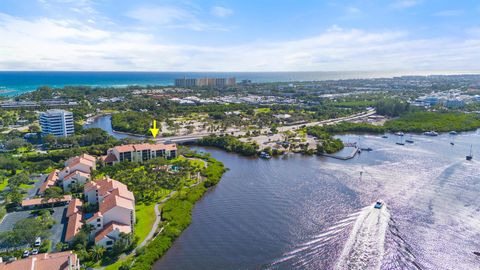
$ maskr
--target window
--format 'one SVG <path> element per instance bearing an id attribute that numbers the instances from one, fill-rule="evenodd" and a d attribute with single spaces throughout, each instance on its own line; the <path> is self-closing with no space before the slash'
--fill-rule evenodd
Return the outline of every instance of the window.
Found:
<path id="1" fill-rule="evenodd" d="M 102 220 L 99 218 L 97 218 L 97 222 L 100 222 Z"/>
<path id="2" fill-rule="evenodd" d="M 98 222 L 97 227 L 101 227 L 101 224 L 99 223 Z"/>
<path id="3" fill-rule="evenodd" d="M 110 240 L 106 242 L 106 245 L 112 245 L 113 243 L 114 242 Z"/>

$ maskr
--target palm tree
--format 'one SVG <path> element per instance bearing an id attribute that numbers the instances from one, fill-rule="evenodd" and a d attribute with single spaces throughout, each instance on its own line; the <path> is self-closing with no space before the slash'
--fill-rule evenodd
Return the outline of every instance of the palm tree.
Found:
<path id="1" fill-rule="evenodd" d="M 95 261 L 96 261 L 100 260 L 105 252 L 106 251 L 104 247 L 97 245 L 95 245 L 89 250 L 91 258 Z"/>

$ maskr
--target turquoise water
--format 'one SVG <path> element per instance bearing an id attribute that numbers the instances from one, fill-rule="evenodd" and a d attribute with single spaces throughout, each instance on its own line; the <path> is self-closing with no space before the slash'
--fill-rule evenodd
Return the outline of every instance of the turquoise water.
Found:
<path id="1" fill-rule="evenodd" d="M 172 85 L 175 78 L 188 77 L 236 77 L 238 81 L 248 79 L 254 82 L 281 82 L 298 81 L 331 80 L 346 79 L 367 78 L 390 77 L 404 75 L 424 75 L 432 73 L 396 72 L 88 72 L 36 71 L 0 71 L 0 95 L 15 96 L 30 91 L 34 90 L 41 86 L 60 87 L 76 85 L 103 86 L 124 87 L 130 85 Z"/>

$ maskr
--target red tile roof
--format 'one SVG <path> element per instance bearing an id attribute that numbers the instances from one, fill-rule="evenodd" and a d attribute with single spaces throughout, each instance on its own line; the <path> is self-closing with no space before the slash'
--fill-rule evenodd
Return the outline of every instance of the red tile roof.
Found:
<path id="1" fill-rule="evenodd" d="M 84 176 L 82 177 L 90 178 L 91 175 L 88 173 L 84 172 L 80 170 L 76 170 L 72 172 L 68 175 L 63 178 L 63 180 L 68 180 L 68 179 L 73 177 L 77 175 Z"/>
<path id="2" fill-rule="evenodd" d="M 80 157 L 88 160 L 94 162 L 96 162 L 96 158 L 93 156 L 86 154 L 82 154 Z"/>
<path id="3" fill-rule="evenodd" d="M 100 231 L 99 231 L 95 237 L 95 243 L 96 243 L 101 240 L 114 230 L 118 230 L 119 232 L 128 233 L 126 234 L 131 233 L 131 227 L 128 225 L 122 224 L 114 221 L 109 223 Z"/>
<path id="4" fill-rule="evenodd" d="M 135 151 L 134 147 L 132 146 L 134 145 L 120 145 L 122 146 L 117 146 L 112 149 L 114 149 L 119 152 L 121 153 L 122 152 L 128 152 Z"/>
<path id="5" fill-rule="evenodd" d="M 65 241 L 71 241 L 80 230 L 83 224 L 82 225 L 81 219 L 82 221 L 82 216 L 81 212 L 77 212 L 68 218 L 68 220 L 66 232 L 65 237 Z"/>
<path id="6" fill-rule="evenodd" d="M 38 192 L 40 193 L 44 193 L 46 189 L 47 189 L 55 185 L 59 178 L 58 176 L 59 170 L 55 170 L 51 172 L 46 179 L 42 184 L 40 187 Z"/>
<path id="7" fill-rule="evenodd" d="M 74 160 L 70 163 L 68 165 L 66 168 L 70 167 L 71 168 L 72 168 L 79 164 L 85 165 L 85 166 L 93 168 L 95 164 L 88 160 L 81 158 L 79 158 Z"/>
<path id="8" fill-rule="evenodd" d="M 76 213 L 81 212 L 82 206 L 83 205 L 82 201 L 76 198 L 71 201 L 70 202 L 67 208 L 66 218 L 67 216 L 67 218 Z"/>
<path id="9" fill-rule="evenodd" d="M 99 217 L 100 217 L 104 216 L 99 212 L 96 212 L 93 216 L 86 220 L 87 223 L 89 223 L 95 220 Z"/>
<path id="10" fill-rule="evenodd" d="M 68 250 L 64 252 L 52 253 L 44 253 L 30 256 L 30 257 L 12 262 L 0 263 L 0 270 L 69 270 L 69 265 L 75 267 L 72 269 L 77 269 L 77 255 Z"/>
<path id="11" fill-rule="evenodd" d="M 130 200 L 124 198 L 113 194 L 110 194 L 104 199 L 102 203 L 100 203 L 99 209 L 100 213 L 104 214 L 113 208 L 118 206 L 124 208 L 129 209 L 133 211 L 134 209 L 134 202 Z"/>
<path id="12" fill-rule="evenodd" d="M 61 202 L 68 202 L 72 200 L 72 196 L 70 195 L 64 195 L 62 200 L 55 200 L 51 199 L 47 201 L 49 202 L 42 202 L 42 198 L 38 198 L 34 199 L 23 200 L 21 204 L 23 208 L 24 207 L 29 206 L 41 205 L 46 203 Z"/>
<path id="13" fill-rule="evenodd" d="M 105 156 L 102 156 L 102 160 L 106 163 L 110 163 L 118 161 L 116 157 L 113 153 L 109 153 Z"/>
<path id="14" fill-rule="evenodd" d="M 154 151 L 161 150 L 176 150 L 178 145 L 174 144 L 161 144 L 163 143 L 153 144 L 144 143 L 142 144 L 133 144 L 117 146 L 112 149 L 114 149 L 121 153 L 122 152 L 130 152 L 135 151 L 150 150 Z"/>
<path id="15" fill-rule="evenodd" d="M 116 180 L 111 179 L 106 177 L 101 180 L 96 181 L 96 187 L 98 190 L 98 195 L 101 196 L 106 196 L 111 193 L 113 193 L 121 197 L 134 201 L 134 197 L 132 192 L 129 191 L 127 186 L 124 184 Z M 89 189 L 87 191 L 91 189 L 91 188 L 92 187 L 88 186 Z"/>

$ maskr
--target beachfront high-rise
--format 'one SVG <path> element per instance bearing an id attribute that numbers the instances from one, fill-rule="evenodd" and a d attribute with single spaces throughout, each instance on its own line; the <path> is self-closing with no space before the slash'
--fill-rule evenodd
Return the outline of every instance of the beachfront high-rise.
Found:
<path id="1" fill-rule="evenodd" d="M 185 78 L 181 78 L 175 79 L 175 86 L 178 87 L 216 87 L 221 88 L 229 86 L 232 86 L 236 84 L 236 79 L 235 77 L 227 78 L 191 78 L 183 77 Z"/>
<path id="2" fill-rule="evenodd" d="M 73 113 L 63 110 L 55 109 L 53 110 L 49 110 L 45 112 L 40 112 L 40 119 L 39 119 L 42 131 L 42 135 L 52 134 L 57 137 L 65 137 L 74 134 L 74 126 Z"/>

